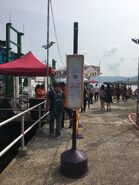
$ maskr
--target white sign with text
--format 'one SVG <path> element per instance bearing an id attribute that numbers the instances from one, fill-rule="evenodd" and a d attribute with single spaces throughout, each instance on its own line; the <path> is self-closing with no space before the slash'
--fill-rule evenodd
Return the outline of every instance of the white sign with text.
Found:
<path id="1" fill-rule="evenodd" d="M 67 55 L 67 88 L 68 92 L 67 93 L 68 107 L 72 109 L 78 109 L 82 107 L 83 105 L 83 74 L 84 60 L 84 56 L 82 55 Z"/>

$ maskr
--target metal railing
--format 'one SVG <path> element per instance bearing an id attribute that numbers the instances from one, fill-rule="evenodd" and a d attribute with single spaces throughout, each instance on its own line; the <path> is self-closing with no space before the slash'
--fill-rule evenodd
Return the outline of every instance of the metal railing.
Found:
<path id="1" fill-rule="evenodd" d="M 25 136 L 35 125 L 39 123 L 39 128 L 41 128 L 41 120 L 49 114 L 49 111 L 45 113 L 41 116 L 41 110 L 42 112 L 41 106 L 45 104 L 47 100 L 46 100 L 42 102 L 22 112 L 6 120 L 1 122 L 0 124 L 0 128 L 1 127 L 20 117 L 21 117 L 21 134 L 13 141 L 1 151 L 0 152 L 0 157 L 1 157 L 14 145 L 21 139 L 21 149 L 24 149 L 25 145 Z M 39 119 L 35 121 L 32 125 L 25 130 L 25 114 L 27 114 L 31 111 L 37 108 L 38 108 L 38 114 Z"/>

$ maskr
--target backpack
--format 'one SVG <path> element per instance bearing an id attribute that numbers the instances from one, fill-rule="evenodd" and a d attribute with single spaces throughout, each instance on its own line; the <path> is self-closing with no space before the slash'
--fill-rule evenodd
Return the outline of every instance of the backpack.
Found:
<path id="1" fill-rule="evenodd" d="M 63 112 L 64 104 L 64 94 L 61 92 L 55 92 L 54 98 L 55 100 L 54 107 L 55 111 L 54 109 L 55 115 L 62 113 L 60 112 Z"/>

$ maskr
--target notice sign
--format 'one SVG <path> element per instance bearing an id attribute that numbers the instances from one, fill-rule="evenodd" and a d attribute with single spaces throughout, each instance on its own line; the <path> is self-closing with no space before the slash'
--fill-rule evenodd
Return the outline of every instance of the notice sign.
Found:
<path id="1" fill-rule="evenodd" d="M 84 60 L 84 56 L 82 55 L 67 55 L 67 92 L 68 107 L 72 109 L 78 109 L 82 107 L 83 105 L 83 74 Z"/>

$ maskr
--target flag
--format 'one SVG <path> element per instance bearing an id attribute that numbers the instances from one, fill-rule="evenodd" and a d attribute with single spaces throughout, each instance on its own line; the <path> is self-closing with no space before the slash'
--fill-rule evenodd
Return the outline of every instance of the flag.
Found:
<path id="1" fill-rule="evenodd" d="M 131 39 L 134 43 L 139 44 L 139 39 Z"/>

